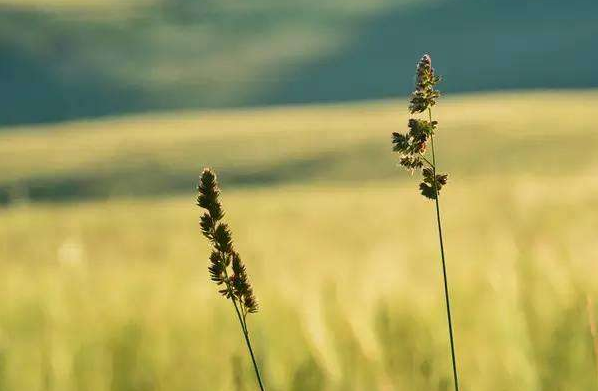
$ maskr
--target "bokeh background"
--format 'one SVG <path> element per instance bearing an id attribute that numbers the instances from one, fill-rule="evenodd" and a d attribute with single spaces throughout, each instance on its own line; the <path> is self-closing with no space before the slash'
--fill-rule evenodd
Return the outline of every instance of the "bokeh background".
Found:
<path id="1" fill-rule="evenodd" d="M 451 370 L 433 204 L 419 196 L 417 180 L 399 168 L 391 151 L 390 132 L 405 131 L 416 60 L 427 51 L 444 80 L 440 87 L 444 94 L 433 114 L 440 123 L 437 139 L 439 165 L 451 175 L 441 197 L 458 357 L 463 390 L 598 390 L 598 336 L 591 331 L 598 318 L 598 124 L 598 3 L 590 0 L 242 0 L 0 0 L 0 390 L 107 391 L 233 391 L 257 389 L 231 305 L 218 296 L 207 274 L 208 245 L 199 232 L 195 190 L 198 174 L 208 165 L 219 173 L 225 207 L 237 247 L 245 260 L 262 310 L 249 318 L 252 336 L 268 390 L 316 391 L 367 390 L 451 390 Z"/>

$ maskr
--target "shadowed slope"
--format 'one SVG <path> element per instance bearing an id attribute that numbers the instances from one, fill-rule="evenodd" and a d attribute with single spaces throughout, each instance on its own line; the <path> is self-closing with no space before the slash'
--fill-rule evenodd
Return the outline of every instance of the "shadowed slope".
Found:
<path id="1" fill-rule="evenodd" d="M 380 0 L 369 2 L 344 0 L 283 2 L 272 0 L 239 1 L 140 0 L 118 8 L 107 6 L 100 10 L 79 8 L 17 8 L 0 5 L 0 124 L 50 122 L 125 113 L 161 110 L 264 105 L 297 102 L 340 101 L 406 95 L 412 87 L 410 80 L 400 76 L 412 74 L 415 60 L 425 51 L 432 52 L 439 71 L 447 78 L 443 91 L 461 91 L 534 88 L 585 88 L 598 86 L 598 75 L 592 68 L 598 60 L 598 51 L 592 40 L 598 33 L 598 4 L 589 0 L 556 1 L 470 0 L 399 2 Z"/>
<path id="2" fill-rule="evenodd" d="M 18 128 L 0 134 L 0 199 L 27 197 L 34 200 L 58 200 L 129 195 L 152 196 L 193 191 L 196 175 L 205 166 L 216 168 L 229 186 L 269 186 L 293 183 L 335 182 L 354 183 L 377 180 L 409 180 L 396 168 L 397 158 L 391 152 L 391 132 L 406 129 L 407 115 L 404 102 L 390 101 L 374 103 L 186 113 L 164 116 L 153 115 L 29 128 Z M 556 177 L 574 169 L 582 173 L 597 163 L 594 151 L 598 145 L 598 135 L 592 131 L 592 119 L 598 100 L 597 92 L 564 92 L 499 94 L 446 97 L 437 113 L 442 120 L 437 136 L 443 146 L 440 156 L 442 166 L 452 173 L 452 182 L 471 177 L 521 172 L 523 166 L 527 175 Z"/>
<path id="3" fill-rule="evenodd" d="M 598 60 L 598 50 L 592 43 L 598 32 L 596 20 L 597 4 L 591 0 L 555 1 L 527 1 L 458 0 L 427 3 L 387 10 L 353 28 L 351 38 L 343 48 L 315 59 L 289 73 L 290 82 L 275 92 L 262 98 L 262 102 L 297 102 L 332 101 L 387 97 L 409 94 L 414 84 L 400 75 L 413 74 L 415 62 L 423 52 L 433 53 L 436 66 L 447 81 L 441 85 L 444 92 L 462 91 L 543 88 L 585 88 L 598 86 L 598 75 L 594 70 L 594 65 Z"/>

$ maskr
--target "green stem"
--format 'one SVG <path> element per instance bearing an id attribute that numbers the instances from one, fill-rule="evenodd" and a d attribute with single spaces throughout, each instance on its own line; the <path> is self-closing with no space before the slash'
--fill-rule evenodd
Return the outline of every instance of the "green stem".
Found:
<path id="1" fill-rule="evenodd" d="M 421 155 L 422 159 L 431 167 L 429 168 L 433 168 L 434 169 L 435 168 L 434 164 L 431 163 L 425 156 Z"/>
<path id="2" fill-rule="evenodd" d="M 436 165 L 434 143 L 434 138 L 432 134 L 431 139 L 432 156 L 435 193 L 435 200 L 437 223 L 441 255 L 444 284 L 444 290 L 447 313 L 447 319 L 448 323 L 452 362 L 455 391 L 459 391 L 458 377 L 454 341 L 449 291 L 444 248 L 439 201 L 439 194 L 436 181 Z M 429 119 L 432 123 L 432 116 L 431 109 L 428 108 Z"/>
<path id="3" fill-rule="evenodd" d="M 244 322 L 237 305 L 236 301 L 233 296 L 232 300 L 238 319 L 240 323 L 245 340 L 250 354 L 254 369 L 257 380 L 261 391 L 264 391 L 264 387 L 262 381 L 257 363 L 255 357 L 249 337 L 249 335 L 246 323 Z"/>
<path id="4" fill-rule="evenodd" d="M 237 317 L 240 323 L 241 329 L 247 345 L 250 355 L 260 390 L 265 391 L 262 381 L 257 363 L 255 357 L 251 344 L 249 337 L 249 334 L 244 316 L 242 316 L 238 306 L 237 301 L 235 297 L 232 293 L 232 288 L 227 281 L 227 286 L 231 294 L 231 300 L 234 306 Z M 224 272 L 226 279 L 229 282 L 228 272 L 225 267 Z M 241 305 L 243 303 L 238 303 Z"/>

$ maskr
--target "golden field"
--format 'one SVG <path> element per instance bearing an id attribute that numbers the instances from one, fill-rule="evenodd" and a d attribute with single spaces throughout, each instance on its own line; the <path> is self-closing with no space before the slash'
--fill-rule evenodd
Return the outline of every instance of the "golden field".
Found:
<path id="1" fill-rule="evenodd" d="M 253 339 L 268 390 L 451 390 L 450 362 L 433 205 L 418 194 L 417 180 L 399 169 L 390 150 L 390 133 L 405 127 L 407 116 L 403 101 L 152 115 L 3 130 L 0 134 L 0 186 L 9 195 L 0 215 L 0 390 L 254 390 L 254 379 L 230 303 L 218 296 L 206 273 L 208 246 L 200 234 L 193 186 L 202 167 L 208 165 L 222 173 L 223 200 L 239 252 L 245 260 L 262 310 L 249 318 Z M 598 92 L 563 91 L 455 96 L 441 101 L 433 113 L 440 122 L 437 141 L 440 166 L 451 174 L 441 198 L 456 334 L 456 347 L 464 390 L 598 390 L 598 381 L 588 316 L 588 298 L 598 313 L 598 250 L 594 242 L 598 228 L 598 135 L 594 121 Z M 58 191 L 45 194 L 36 182 Z"/>

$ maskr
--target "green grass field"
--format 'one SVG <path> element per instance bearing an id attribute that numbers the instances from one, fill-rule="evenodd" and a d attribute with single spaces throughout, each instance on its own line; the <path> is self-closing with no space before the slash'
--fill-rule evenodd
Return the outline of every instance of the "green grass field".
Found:
<path id="1" fill-rule="evenodd" d="M 237 111 L 190 112 L 12 129 L 0 133 L 0 183 L 6 205 L 0 211 L 0 390 L 172 391 L 255 390 L 254 378 L 230 303 L 218 296 L 206 273 L 208 248 L 197 224 L 200 211 L 194 204 L 194 183 L 204 164 L 222 172 L 223 199 L 238 249 L 246 261 L 262 310 L 249 321 L 268 390 L 451 390 L 450 363 L 433 206 L 417 193 L 417 180 L 399 169 L 390 151 L 390 132 L 406 127 L 405 101 L 383 101 L 364 104 L 295 107 Z M 440 165 L 452 174 L 442 196 L 458 355 L 463 390 L 597 390 L 598 382 L 586 307 L 587 296 L 598 302 L 597 259 L 598 201 L 598 137 L 593 123 L 598 92 L 566 91 L 458 96 L 443 99 L 434 115 L 440 120 L 438 142 Z"/>

